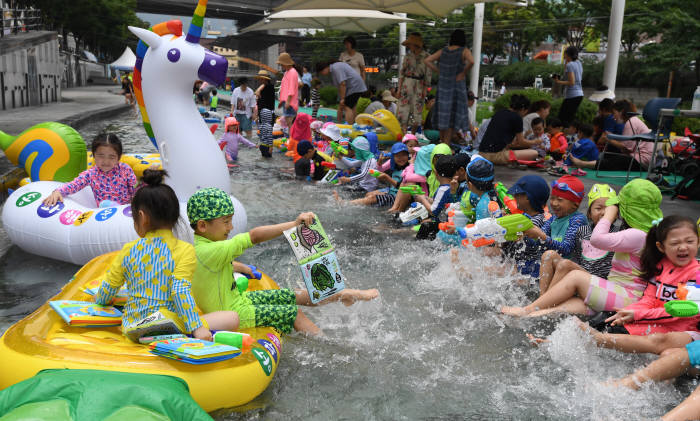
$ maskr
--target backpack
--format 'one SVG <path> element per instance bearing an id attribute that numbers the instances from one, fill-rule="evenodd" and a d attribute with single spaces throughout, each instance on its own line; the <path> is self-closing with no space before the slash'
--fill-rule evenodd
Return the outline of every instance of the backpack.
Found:
<path id="1" fill-rule="evenodd" d="M 694 161 L 690 161 L 685 164 L 683 170 L 684 178 L 675 186 L 672 200 L 677 197 L 686 200 L 700 200 L 700 164 Z"/>

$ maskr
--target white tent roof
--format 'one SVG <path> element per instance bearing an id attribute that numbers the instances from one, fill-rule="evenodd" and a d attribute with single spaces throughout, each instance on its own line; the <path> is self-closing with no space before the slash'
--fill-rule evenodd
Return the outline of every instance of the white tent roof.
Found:
<path id="1" fill-rule="evenodd" d="M 109 65 L 119 70 L 133 70 L 136 61 L 136 57 L 132 50 L 127 46 L 121 56 L 117 60 Z"/>
<path id="2" fill-rule="evenodd" d="M 446 16 L 454 10 L 474 3 L 495 1 L 520 5 L 526 5 L 525 0 L 288 0 L 274 10 L 283 11 L 297 9 L 358 9 L 379 10 L 389 12 L 397 12 L 414 14 L 428 16 Z"/>
<path id="3" fill-rule="evenodd" d="M 317 10 L 284 10 L 267 16 L 264 20 L 243 29 L 241 33 L 260 30 L 306 28 L 331 29 L 371 33 L 386 25 L 402 22 L 407 22 L 413 20 L 399 16 L 374 10 L 344 9 L 331 9 L 326 8 Z"/>

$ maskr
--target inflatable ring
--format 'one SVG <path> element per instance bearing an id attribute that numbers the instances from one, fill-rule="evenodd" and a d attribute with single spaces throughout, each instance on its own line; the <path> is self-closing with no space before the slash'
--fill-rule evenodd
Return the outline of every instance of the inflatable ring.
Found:
<path id="1" fill-rule="evenodd" d="M 251 350 L 229 360 L 208 364 L 192 365 L 152 355 L 146 346 L 134 343 L 121 334 L 121 327 L 95 328 L 70 327 L 46 303 L 37 310 L 9 328 L 0 339 L 0 390 L 32 377 L 42 370 L 58 368 L 85 369 L 168 375 L 183 379 L 188 385 L 193 399 L 207 412 L 222 408 L 242 405 L 252 400 L 266 389 L 274 376 L 280 357 L 282 342 L 280 333 L 273 328 L 261 327 L 243 330 L 254 338 L 255 342 Z M 80 269 L 74 277 L 52 300 L 74 300 L 91 301 L 91 297 L 81 290 L 86 282 L 100 277 L 109 266 L 119 252 L 114 252 L 97 257 Z M 249 290 L 278 289 L 277 284 L 264 273 L 262 279 L 250 281 Z"/>

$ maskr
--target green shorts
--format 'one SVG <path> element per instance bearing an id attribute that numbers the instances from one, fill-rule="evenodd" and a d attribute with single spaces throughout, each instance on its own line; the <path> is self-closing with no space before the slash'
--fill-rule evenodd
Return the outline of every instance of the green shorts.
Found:
<path id="1" fill-rule="evenodd" d="M 247 298 L 250 300 L 255 309 L 255 322 L 256 326 L 270 326 L 279 330 L 284 333 L 291 333 L 297 314 L 296 296 L 293 290 L 289 289 L 280 289 L 278 290 L 267 290 L 251 291 L 246 293 Z"/>

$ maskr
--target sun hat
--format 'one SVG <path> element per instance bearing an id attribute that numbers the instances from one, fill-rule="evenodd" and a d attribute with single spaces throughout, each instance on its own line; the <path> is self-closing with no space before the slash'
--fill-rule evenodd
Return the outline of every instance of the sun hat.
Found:
<path id="1" fill-rule="evenodd" d="M 629 226 L 643 231 L 648 232 L 652 225 L 653 221 L 664 217 L 660 207 L 662 200 L 662 196 L 659 188 L 650 181 L 645 179 L 634 179 L 623 186 L 618 195 L 607 200 L 605 205 L 618 205 L 620 213 L 620 215 Z"/>
<path id="2" fill-rule="evenodd" d="M 297 145 L 297 153 L 302 156 L 306 154 L 308 152 L 313 149 L 313 146 L 311 142 L 307 140 L 301 140 Z"/>
<path id="3" fill-rule="evenodd" d="M 584 196 L 584 185 L 576 176 L 566 175 L 552 182 L 552 186 L 551 195 L 559 197 L 563 199 L 569 200 L 577 204 L 580 204 Z"/>
<path id="4" fill-rule="evenodd" d="M 416 158 L 414 164 L 414 172 L 419 175 L 424 176 L 431 170 L 431 160 L 432 152 L 436 145 L 430 144 L 420 148 L 416 155 Z"/>
<path id="5" fill-rule="evenodd" d="M 468 179 L 482 182 L 491 181 L 494 179 L 494 165 L 488 160 L 484 158 L 479 156 L 472 160 L 467 166 L 467 173 Z"/>
<path id="6" fill-rule="evenodd" d="M 295 63 L 293 59 L 291 57 L 289 53 L 284 52 L 280 54 L 276 62 L 278 64 L 293 66 Z"/>
<path id="7" fill-rule="evenodd" d="M 417 137 L 414 134 L 408 133 L 404 135 L 402 139 L 402 143 L 405 143 L 411 140 L 415 140 L 418 141 Z"/>
<path id="8" fill-rule="evenodd" d="M 328 136 L 331 140 L 335 141 L 339 141 L 342 137 L 338 126 L 332 123 L 330 124 L 324 125 L 324 127 L 322 127 L 320 131 L 323 135 Z"/>
<path id="9" fill-rule="evenodd" d="M 270 74 L 267 70 L 261 69 L 261 71 L 260 69 L 255 77 L 256 78 L 271 80 Z"/>
<path id="10" fill-rule="evenodd" d="M 224 121 L 224 126 L 225 124 L 224 131 L 227 132 L 228 130 L 228 128 L 232 125 L 239 125 L 239 123 L 235 117 L 226 117 Z"/>
<path id="11" fill-rule="evenodd" d="M 546 180 L 539 176 L 535 175 L 526 175 L 517 180 L 515 184 L 506 192 L 511 195 L 525 194 L 531 206 L 539 213 L 543 212 L 543 208 L 549 199 L 550 194 L 550 190 Z"/>
<path id="12" fill-rule="evenodd" d="M 393 96 L 389 90 L 384 90 L 382 93 L 381 100 L 384 101 L 394 102 L 398 102 L 398 99 Z"/>
<path id="13" fill-rule="evenodd" d="M 618 196 L 614 189 L 607 184 L 594 184 L 591 188 L 588 193 L 588 206 L 590 207 L 595 200 L 602 198 L 614 198 Z"/>
<path id="14" fill-rule="evenodd" d="M 370 159 L 374 156 L 370 150 L 369 142 L 366 138 L 362 136 L 358 136 L 352 141 L 351 146 L 355 153 L 357 159 L 364 162 Z"/>
<path id="15" fill-rule="evenodd" d="M 415 45 L 422 48 L 424 45 L 424 43 L 421 35 L 417 33 L 412 33 L 402 42 L 402 46 Z"/>
<path id="16" fill-rule="evenodd" d="M 187 215 L 191 224 L 195 224 L 200 220 L 208 221 L 223 216 L 234 215 L 234 208 L 230 196 L 221 189 L 212 187 L 202 189 L 196 192 L 188 199 L 187 206 Z"/>

